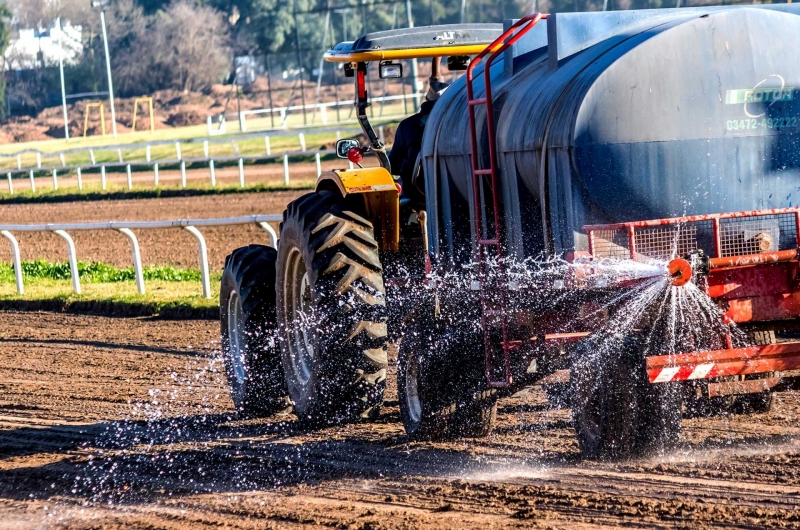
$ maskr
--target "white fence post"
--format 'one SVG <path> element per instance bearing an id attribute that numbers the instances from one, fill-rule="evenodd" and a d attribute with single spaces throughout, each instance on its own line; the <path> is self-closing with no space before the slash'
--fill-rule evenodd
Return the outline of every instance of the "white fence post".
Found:
<path id="1" fill-rule="evenodd" d="M 203 143 L 203 145 L 204 157 L 207 158 L 209 157 L 209 143 L 206 139 Z"/>
<path id="2" fill-rule="evenodd" d="M 265 142 L 266 152 L 267 156 L 271 156 L 271 151 L 270 138 L 269 136 L 265 136 Z"/>
<path id="3" fill-rule="evenodd" d="M 92 149 L 89 149 L 90 160 L 92 165 L 96 165 L 96 160 L 94 152 Z"/>
<path id="4" fill-rule="evenodd" d="M 79 190 L 83 190 L 82 179 L 82 171 L 80 167 L 76 167 L 76 174 L 77 182 Z"/>
<path id="5" fill-rule="evenodd" d="M 383 142 L 384 144 L 384 131 L 383 126 L 379 126 L 379 138 L 382 144 Z"/>
<path id="6" fill-rule="evenodd" d="M 212 187 L 216 187 L 216 179 L 215 168 L 213 159 L 209 161 L 210 179 Z"/>
<path id="7" fill-rule="evenodd" d="M 181 151 L 180 142 L 175 142 L 175 147 L 177 160 L 179 160 L 179 162 L 182 158 Z"/>
<path id="8" fill-rule="evenodd" d="M 7 173 L 8 185 L 9 194 L 12 194 L 12 196 L 14 192 L 13 188 L 12 175 L 9 171 L 9 173 Z"/>
<path id="9" fill-rule="evenodd" d="M 200 231 L 195 226 L 185 226 L 184 228 L 192 234 L 196 239 L 198 243 L 200 265 L 201 269 L 201 275 L 203 295 L 204 298 L 211 298 L 211 294 L 209 272 L 208 263 L 207 248 L 205 240 Z"/>
<path id="10" fill-rule="evenodd" d="M 36 192 L 36 188 L 34 175 L 34 171 L 32 170 L 31 169 L 29 174 L 30 176 L 30 180 L 31 190 L 34 194 Z"/>
<path id="11" fill-rule="evenodd" d="M 277 249 L 277 244 L 278 238 L 276 233 L 274 229 L 266 222 L 258 222 L 259 226 L 264 229 L 268 233 L 270 240 L 270 246 Z"/>
<path id="12" fill-rule="evenodd" d="M 123 163 L 123 156 L 120 148 L 117 149 L 118 161 L 119 163 Z"/>
<path id="13" fill-rule="evenodd" d="M 284 154 L 283 158 L 284 180 L 285 185 L 289 185 L 290 181 L 288 155 Z"/>
<path id="14" fill-rule="evenodd" d="M 315 155 L 315 159 L 316 171 L 318 177 L 320 175 L 322 171 L 321 166 L 321 157 L 319 152 L 318 151 Z"/>
<path id="15" fill-rule="evenodd" d="M 103 164 L 103 166 L 101 166 L 101 186 L 102 190 L 106 190 L 106 168 Z"/>
<path id="16" fill-rule="evenodd" d="M 36 154 L 37 168 L 41 169 L 42 165 L 41 158 L 41 154 L 38 152 L 36 152 Z"/>
<path id="17" fill-rule="evenodd" d="M 300 144 L 301 150 L 302 151 L 306 151 L 306 144 L 305 140 L 304 133 L 299 133 L 298 136 Z"/>
<path id="18" fill-rule="evenodd" d="M 185 188 L 187 184 L 186 173 L 186 166 L 185 161 L 181 160 L 180 166 L 181 178 L 181 185 L 184 189 Z"/>
<path id="19" fill-rule="evenodd" d="M 67 242 L 71 274 L 73 290 L 77 294 L 81 294 L 81 288 L 75 247 L 74 242 L 68 233 L 63 230 L 55 230 L 54 233 L 62 237 Z"/>
<path id="20" fill-rule="evenodd" d="M 132 165 L 128 164 L 126 166 L 127 186 L 129 190 L 132 189 L 132 177 L 131 166 Z"/>
<path id="21" fill-rule="evenodd" d="M 57 171 L 54 167 L 52 170 L 52 174 L 53 184 L 54 190 L 58 190 L 58 184 Z"/>
<path id="22" fill-rule="evenodd" d="M 154 167 L 154 186 L 157 187 L 159 186 L 159 164 L 155 162 Z"/>
<path id="23" fill-rule="evenodd" d="M 238 164 L 239 172 L 239 179 L 240 187 L 243 188 L 245 187 L 245 177 L 244 172 L 243 159 L 239 158 Z"/>
<path id="24" fill-rule="evenodd" d="M 0 233 L 9 240 L 12 248 L 13 265 L 15 273 L 16 288 L 18 294 L 24 294 L 24 288 L 20 252 L 18 243 L 15 237 L 9 231 L 3 230 Z"/>
<path id="25" fill-rule="evenodd" d="M 64 154 L 60 152 L 59 157 L 61 164 L 62 167 L 66 167 L 66 163 Z"/>
<path id="26" fill-rule="evenodd" d="M 21 156 L 19 153 L 17 156 L 17 160 L 18 170 L 20 170 L 22 169 Z"/>
<path id="27" fill-rule="evenodd" d="M 118 231 L 126 236 L 129 240 L 131 244 L 132 253 L 135 276 L 138 294 L 145 294 L 145 289 L 141 257 L 138 241 L 134 233 L 129 228 L 119 228 Z"/>
<path id="28" fill-rule="evenodd" d="M 151 161 L 151 149 L 150 145 L 147 145 L 146 148 L 146 161 L 149 162 Z"/>
<path id="29" fill-rule="evenodd" d="M 336 137 L 337 141 L 341 139 L 341 131 L 337 130 L 336 133 Z"/>

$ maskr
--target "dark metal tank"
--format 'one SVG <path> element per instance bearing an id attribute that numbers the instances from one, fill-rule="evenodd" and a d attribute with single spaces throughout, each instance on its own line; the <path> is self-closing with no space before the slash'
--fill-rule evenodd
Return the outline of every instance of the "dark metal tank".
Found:
<path id="1" fill-rule="evenodd" d="M 721 212 L 797 206 L 800 198 L 800 6 L 774 6 L 676 9 L 604 13 L 559 14 L 538 25 L 491 69 L 506 242 L 510 254 L 519 257 L 587 249 L 582 225 Z M 441 97 L 427 123 L 422 152 L 428 196 L 429 231 L 433 254 L 458 261 L 469 258 L 472 206 L 470 148 L 464 77 Z M 486 160 L 485 115 L 479 106 L 478 125 L 481 156 Z M 483 94 L 482 80 L 475 82 L 477 97 Z"/>

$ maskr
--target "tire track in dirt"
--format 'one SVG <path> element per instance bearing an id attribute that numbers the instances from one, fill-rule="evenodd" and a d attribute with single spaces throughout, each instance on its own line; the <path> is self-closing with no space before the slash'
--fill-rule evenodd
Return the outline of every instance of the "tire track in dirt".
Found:
<path id="1" fill-rule="evenodd" d="M 594 528 L 607 526 L 666 527 L 789 528 L 800 526 L 800 428 L 797 423 L 800 401 L 795 394 L 780 394 L 773 414 L 687 419 L 684 439 L 678 451 L 660 458 L 613 464 L 580 462 L 568 409 L 549 409 L 544 393 L 536 387 L 501 401 L 497 433 L 486 439 L 430 443 L 408 441 L 399 422 L 395 388 L 391 385 L 380 421 L 304 432 L 290 416 L 245 420 L 235 420 L 215 354 L 219 323 L 211 321 L 178 322 L 40 313 L 0 313 L 0 392 L 0 519 L 16 527 L 89 528 L 333 527 L 342 528 Z"/>

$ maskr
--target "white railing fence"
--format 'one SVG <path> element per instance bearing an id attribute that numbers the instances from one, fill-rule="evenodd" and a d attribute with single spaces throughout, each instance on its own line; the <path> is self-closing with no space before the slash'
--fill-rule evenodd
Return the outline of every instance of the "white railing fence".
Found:
<path id="1" fill-rule="evenodd" d="M 52 232 L 66 240 L 73 292 L 80 294 L 81 290 L 76 247 L 69 232 L 74 231 L 99 230 L 113 230 L 119 232 L 127 237 L 131 246 L 137 291 L 141 294 L 145 294 L 145 286 L 139 245 L 138 240 L 133 230 L 175 228 L 181 228 L 192 234 L 197 241 L 202 285 L 202 293 L 205 298 L 211 298 L 211 290 L 207 246 L 200 227 L 255 224 L 265 230 L 269 236 L 271 246 L 276 248 L 278 237 L 275 231 L 268 223 L 281 221 L 283 216 L 276 214 L 238 217 L 202 219 L 182 219 L 162 221 L 120 221 L 85 223 L 11 225 L 0 225 L 0 235 L 4 236 L 11 244 L 16 286 L 18 294 L 24 294 L 22 267 L 19 244 L 13 232 Z"/>
<path id="2" fill-rule="evenodd" d="M 284 184 L 289 186 L 291 173 L 290 158 L 313 156 L 317 175 L 321 174 L 322 164 L 322 156 L 335 154 L 335 150 L 321 150 L 317 151 L 296 151 L 264 156 L 224 156 L 204 158 L 190 158 L 137 162 L 113 162 L 90 165 L 51 167 L 44 167 L 37 169 L 6 171 L 8 193 L 13 195 L 15 191 L 14 175 L 25 174 L 29 179 L 30 190 L 35 193 L 37 189 L 36 184 L 36 172 L 49 172 L 52 177 L 52 186 L 56 191 L 59 187 L 59 178 L 64 178 L 64 173 L 75 172 L 78 189 L 82 191 L 85 178 L 84 172 L 88 170 L 99 170 L 101 189 L 107 190 L 107 168 L 124 168 L 127 176 L 126 189 L 133 190 L 133 178 L 134 168 L 147 167 L 153 174 L 153 186 L 158 187 L 160 183 L 160 172 L 166 166 L 172 166 L 180 169 L 182 189 L 187 187 L 187 165 L 199 164 L 207 166 L 209 181 L 213 188 L 217 185 L 216 164 L 221 163 L 235 162 L 238 167 L 239 187 L 244 188 L 246 184 L 245 171 L 245 161 L 254 164 L 269 160 L 282 160 Z"/>
<path id="3" fill-rule="evenodd" d="M 354 136 L 361 133 L 360 129 L 320 129 L 290 134 L 297 137 L 297 142 L 300 147 L 299 151 L 289 151 L 273 155 L 271 145 L 271 137 L 286 137 L 288 133 L 276 133 L 268 136 L 261 132 L 225 138 L 208 138 L 181 140 L 163 140 L 133 144 L 108 145 L 76 148 L 53 152 L 46 152 L 28 149 L 12 153 L 0 153 L 0 159 L 15 158 L 16 168 L 5 168 L 3 171 L 12 175 L 21 174 L 33 174 L 39 172 L 52 172 L 58 178 L 57 172 L 95 168 L 103 166 L 130 166 L 178 163 L 182 161 L 189 162 L 243 158 L 245 160 L 252 159 L 275 158 L 285 155 L 302 154 L 306 155 L 327 154 L 326 150 L 308 150 L 306 144 L 306 134 L 330 133 L 338 139 L 348 136 Z M 264 138 L 262 154 L 241 154 L 237 142 L 257 139 Z M 173 145 L 174 157 L 158 159 L 152 156 L 152 147 Z M 203 158 L 185 158 L 182 153 L 187 145 L 201 144 L 203 149 Z M 234 156 L 218 156 L 211 153 L 211 146 L 217 144 L 231 144 Z M 88 154 L 89 164 L 67 164 L 67 156 Z M 117 162 L 107 160 L 98 162 L 98 153 L 112 152 Z M 127 151 L 144 151 L 144 157 L 123 157 L 123 149 Z M 23 155 L 34 153 L 37 158 L 33 166 L 23 162 Z M 58 159 L 57 163 L 50 165 L 43 163 L 47 159 Z M 376 128 L 383 139 L 383 125 Z"/>

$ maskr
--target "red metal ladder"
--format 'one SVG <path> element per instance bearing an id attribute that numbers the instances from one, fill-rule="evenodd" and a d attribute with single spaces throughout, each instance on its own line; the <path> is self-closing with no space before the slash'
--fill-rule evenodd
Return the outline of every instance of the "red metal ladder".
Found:
<path id="1" fill-rule="evenodd" d="M 498 173 L 490 69 L 494 60 L 517 41 L 541 20 L 547 18 L 546 14 L 534 13 L 518 20 L 471 61 L 466 73 L 466 81 L 470 130 L 475 234 L 475 246 L 474 253 L 477 266 L 482 312 L 482 328 L 484 332 L 485 368 L 488 385 L 493 388 L 501 388 L 509 386 L 512 380 L 508 346 L 508 329 L 505 314 L 508 288 L 502 261 L 503 249 L 498 183 Z M 492 363 L 494 355 L 491 337 L 487 329 L 487 317 L 502 319 L 502 344 L 504 360 L 504 380 L 492 380 Z M 490 167 L 486 169 L 480 169 L 474 107 L 479 105 L 485 105 Z M 500 300 L 493 301 L 487 279 L 487 260 L 490 247 L 494 247 L 497 264 L 497 281 L 493 283 L 500 288 L 495 291 Z M 488 53 L 490 55 L 484 67 L 485 94 L 483 98 L 475 98 L 473 89 L 474 69 Z M 484 232 L 484 208 L 488 211 L 486 217 L 492 217 L 494 234 Z M 491 194 L 491 213 L 483 200 Z M 488 223 L 486 232 L 493 232 Z"/>

